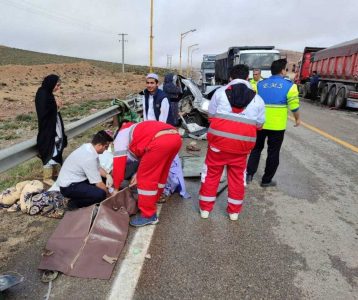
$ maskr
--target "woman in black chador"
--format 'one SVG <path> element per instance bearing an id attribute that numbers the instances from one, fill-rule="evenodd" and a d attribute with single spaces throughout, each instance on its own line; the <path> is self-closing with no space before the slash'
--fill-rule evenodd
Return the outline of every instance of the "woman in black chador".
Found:
<path id="1" fill-rule="evenodd" d="M 64 127 L 61 115 L 59 110 L 62 105 L 61 101 L 55 99 L 54 93 L 60 89 L 61 82 L 58 75 L 51 74 L 45 77 L 40 88 L 37 91 L 35 99 L 36 110 L 38 118 L 38 125 L 37 146 L 39 154 L 44 166 L 43 171 L 43 182 L 51 186 L 53 183 L 53 174 L 54 172 L 58 173 L 60 167 L 63 161 L 62 154 L 63 150 L 67 145 L 67 138 L 64 132 Z"/>

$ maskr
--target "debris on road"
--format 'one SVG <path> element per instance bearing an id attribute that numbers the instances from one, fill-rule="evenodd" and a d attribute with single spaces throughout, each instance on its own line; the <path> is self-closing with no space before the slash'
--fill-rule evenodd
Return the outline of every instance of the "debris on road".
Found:
<path id="1" fill-rule="evenodd" d="M 17 273 L 11 272 L 7 272 L 9 273 L 0 274 L 0 292 L 5 291 L 5 290 L 14 286 L 24 281 L 24 277 L 21 275 Z"/>

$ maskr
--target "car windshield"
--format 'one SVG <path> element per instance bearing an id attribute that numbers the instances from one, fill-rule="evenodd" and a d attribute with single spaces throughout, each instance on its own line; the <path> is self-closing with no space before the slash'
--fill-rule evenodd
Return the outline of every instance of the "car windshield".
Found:
<path id="1" fill-rule="evenodd" d="M 279 59 L 280 55 L 277 53 L 245 53 L 235 58 L 235 64 L 244 64 L 248 65 L 250 69 L 259 68 L 257 69 L 265 70 L 269 70 L 273 61 Z"/>
<path id="2" fill-rule="evenodd" d="M 209 62 L 202 62 L 201 67 L 203 69 L 215 69 L 215 62 L 211 61 Z"/>

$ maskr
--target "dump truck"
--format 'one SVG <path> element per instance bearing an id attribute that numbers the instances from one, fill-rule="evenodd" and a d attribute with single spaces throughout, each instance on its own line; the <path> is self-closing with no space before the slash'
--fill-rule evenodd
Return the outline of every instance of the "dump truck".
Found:
<path id="1" fill-rule="evenodd" d="M 358 39 L 356 39 L 325 48 L 305 47 L 302 58 L 299 63 L 294 82 L 298 84 L 302 97 L 314 100 L 319 99 L 320 103 L 331 107 L 342 108 L 347 107 L 358 108 Z M 313 75 L 315 71 L 318 76 L 318 90 L 317 99 L 312 99 L 310 79 Z"/>
<path id="2" fill-rule="evenodd" d="M 200 70 L 202 82 L 202 90 L 205 91 L 207 86 L 212 85 L 214 84 L 215 66 L 215 56 L 217 55 L 209 54 L 204 54 L 203 56 L 203 60 L 201 64 L 201 70 Z"/>
<path id="3" fill-rule="evenodd" d="M 300 93 L 304 94 L 304 98 L 309 90 L 305 89 L 305 84 L 307 87 L 310 81 L 311 75 L 310 71 L 311 61 L 312 60 L 315 53 L 321 50 L 325 49 L 326 48 L 318 47 L 305 47 L 302 56 L 302 58 L 298 61 L 297 66 L 295 70 L 295 75 L 294 82 L 299 86 L 300 92 Z"/>
<path id="4" fill-rule="evenodd" d="M 215 59 L 215 84 L 225 84 L 229 82 L 229 77 L 230 71 L 234 65 L 241 64 L 245 64 L 249 66 L 250 72 L 250 78 L 252 78 L 252 71 L 256 68 L 261 69 L 261 75 L 264 79 L 271 75 L 270 68 L 273 61 L 280 58 L 280 52 L 273 47 L 275 46 L 241 46 L 239 47 L 231 47 L 225 52 L 216 56 Z"/>

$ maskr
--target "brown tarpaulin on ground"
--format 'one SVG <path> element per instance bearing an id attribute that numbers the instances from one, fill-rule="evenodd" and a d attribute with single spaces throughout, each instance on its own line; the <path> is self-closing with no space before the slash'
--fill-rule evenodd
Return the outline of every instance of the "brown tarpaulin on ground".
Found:
<path id="1" fill-rule="evenodd" d="M 134 214 L 137 212 L 136 203 L 128 189 L 124 189 L 115 195 L 103 201 L 99 206 L 95 205 L 73 211 L 68 211 L 48 241 L 38 269 L 59 271 L 67 275 L 76 277 L 106 279 L 110 278 L 116 262 L 123 248 L 127 237 L 129 221 L 129 215 Z"/>

